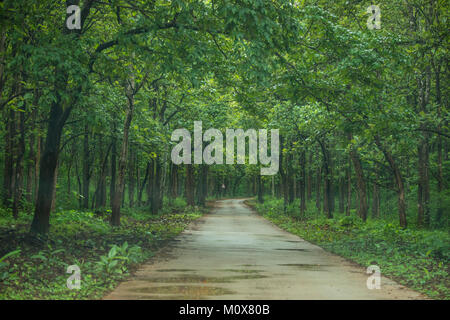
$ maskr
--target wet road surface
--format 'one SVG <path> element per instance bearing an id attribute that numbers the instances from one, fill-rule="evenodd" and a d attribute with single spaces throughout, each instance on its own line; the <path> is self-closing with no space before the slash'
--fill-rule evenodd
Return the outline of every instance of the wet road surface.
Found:
<path id="1" fill-rule="evenodd" d="M 245 205 L 243 199 L 219 200 L 212 212 L 197 220 L 193 224 L 148 262 L 141 267 L 129 281 L 122 282 L 114 291 L 107 295 L 104 299 L 292 299 L 424 299 L 422 295 L 384 277 L 381 278 L 381 289 L 368 290 L 366 283 L 369 276 L 365 269 L 304 240 L 279 228 L 255 213 Z"/>

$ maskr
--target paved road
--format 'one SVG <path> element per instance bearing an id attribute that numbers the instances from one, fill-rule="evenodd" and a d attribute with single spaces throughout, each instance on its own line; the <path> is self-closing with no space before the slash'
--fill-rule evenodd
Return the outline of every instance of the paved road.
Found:
<path id="1" fill-rule="evenodd" d="M 216 202 L 216 208 L 209 214 L 199 219 L 139 270 L 130 281 L 123 282 L 104 299 L 424 299 L 420 294 L 383 277 L 381 281 L 381 289 L 368 290 L 366 283 L 368 276 L 364 269 L 338 256 L 328 253 L 319 247 L 282 230 L 253 212 L 244 204 L 244 200 L 225 200 Z"/>

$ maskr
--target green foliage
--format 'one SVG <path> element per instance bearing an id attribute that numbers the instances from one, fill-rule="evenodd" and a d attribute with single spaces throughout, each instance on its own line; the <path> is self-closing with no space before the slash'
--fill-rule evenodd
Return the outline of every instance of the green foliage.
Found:
<path id="1" fill-rule="evenodd" d="M 96 216 L 91 212 L 72 210 L 57 212 L 53 215 L 52 231 L 46 240 L 23 241 L 28 232 L 27 224 L 16 224 L 14 236 L 9 236 L 5 249 L 12 245 L 18 248 L 9 252 L 0 258 L 0 299 L 96 299 L 101 297 L 133 272 L 138 264 L 150 258 L 154 252 L 168 240 L 177 235 L 193 220 L 201 216 L 203 212 L 199 210 L 186 209 L 182 207 L 183 201 L 178 200 L 176 206 L 167 208 L 166 213 L 156 216 L 150 215 L 147 210 L 138 209 L 128 210 L 119 228 L 112 228 L 109 223 Z M 65 284 L 69 276 L 66 272 L 68 265 L 79 265 L 81 273 L 81 288 L 77 290 L 69 290 Z M 0 233 L 11 226 L 9 220 L 0 220 Z M 24 220 L 29 221 L 29 217 L 23 216 Z"/>
<path id="2" fill-rule="evenodd" d="M 379 266 L 383 275 L 390 277 L 405 285 L 424 293 L 433 298 L 450 299 L 449 265 L 450 259 L 450 236 L 448 232 L 436 230 L 432 231 L 410 228 L 406 229 L 402 228 L 395 222 L 383 220 L 370 220 L 365 223 L 358 217 L 353 215 L 339 217 L 332 219 L 310 215 L 304 220 L 300 220 L 293 216 L 285 215 L 280 208 L 282 200 L 268 199 L 262 204 L 252 203 L 262 215 L 282 228 L 307 240 L 317 244 L 325 249 L 350 259 L 364 266 L 375 264 Z"/>
<path id="3" fill-rule="evenodd" d="M 10 264 L 6 260 L 7 258 L 15 256 L 15 255 L 19 255 L 21 251 L 20 249 L 9 252 L 0 258 L 0 281 L 5 281 L 3 282 L 8 283 L 10 279 L 11 280 L 17 277 L 17 273 L 13 273 L 14 269 L 13 268 L 9 268 Z"/>
<path id="4" fill-rule="evenodd" d="M 112 187 L 111 165 L 113 145 L 118 159 L 125 126 L 128 122 L 128 157 L 118 166 L 128 184 L 139 187 L 139 206 L 152 200 L 145 189 L 154 189 L 155 163 L 163 163 L 162 177 L 166 178 L 173 130 L 179 128 L 192 129 L 193 121 L 202 120 L 205 128 L 279 128 L 283 140 L 281 172 L 295 183 L 306 178 L 300 176 L 302 167 L 343 187 L 346 171 L 355 169 L 348 159 L 350 150 L 356 151 L 367 185 L 380 185 L 383 196 L 380 206 L 383 219 L 363 223 L 355 214 L 326 219 L 310 204 L 300 217 L 298 202 L 267 201 L 260 209 L 291 232 L 301 232 L 309 239 L 329 245 L 343 241 L 338 249 L 392 254 L 392 259 L 407 254 L 403 263 L 416 264 L 407 257 L 444 262 L 449 258 L 447 233 L 450 203 L 450 163 L 448 159 L 449 114 L 447 105 L 448 89 L 448 2 L 381 0 L 382 22 L 380 31 L 365 28 L 367 1 L 270 1 L 258 0 L 224 1 L 136 1 L 126 6 L 120 1 L 81 1 L 87 19 L 81 32 L 65 30 L 66 4 L 62 1 L 38 0 L 0 2 L 0 58 L 1 70 L 0 111 L 3 115 L 0 130 L 0 164 L 5 189 L 14 185 L 15 173 L 28 191 L 14 197 L 13 190 L 1 190 L 0 230 L 7 235 L 2 255 L 21 246 L 32 246 L 19 257 L 8 257 L 21 262 L 9 264 L 9 274 L 19 277 L 5 296 L 14 298 L 31 297 L 38 291 L 23 286 L 25 276 L 30 276 L 34 286 L 51 296 L 73 298 L 75 293 L 66 294 L 61 287 L 44 288 L 52 281 L 39 275 L 68 264 L 63 257 L 83 263 L 89 270 L 103 256 L 103 269 L 117 275 L 128 270 L 116 244 L 128 243 L 142 248 L 142 257 L 149 251 L 149 243 L 159 243 L 180 232 L 188 221 L 200 215 L 198 207 L 187 208 L 183 198 L 163 199 L 162 209 L 152 217 L 148 208 L 127 208 L 137 195 L 125 193 L 120 227 L 110 228 L 111 210 L 96 201 Z M 28 228 L 33 218 L 34 203 L 23 198 L 35 199 L 37 191 L 38 151 L 53 158 L 39 163 L 58 163 L 54 212 L 39 212 L 45 217 L 50 214 L 50 239 L 38 238 L 37 242 L 50 241 L 51 246 L 34 248 L 26 237 L 9 236 L 8 231 Z M 214 181 L 210 194 L 217 198 L 252 194 L 258 165 L 217 165 L 209 169 L 207 182 Z M 423 159 L 430 200 L 425 204 L 430 215 L 422 230 L 417 230 L 419 191 L 425 190 L 417 164 L 417 159 Z M 400 228 L 395 220 L 398 182 L 399 176 L 405 189 L 409 229 Z M 93 271 L 84 278 L 90 289 L 77 294 L 83 298 L 100 292 L 101 281 Z M 272 182 L 280 192 L 288 183 L 279 173 Z M 441 272 L 419 263 L 427 279 Z M 61 142 L 47 150 L 46 137 Z M 405 272 L 399 258 L 392 272 Z M 47 126 L 52 115 L 59 117 L 56 125 Z M 418 148 L 423 145 L 428 154 L 419 157 Z M 132 100 L 134 117 L 126 118 Z M 19 217 L 12 217 L 12 207 L 19 208 Z M 267 190 L 270 180 L 263 176 L 263 187 Z M 314 157 L 303 161 L 299 155 L 305 153 Z M 166 192 L 168 179 L 163 179 L 162 191 Z M 178 176 L 186 174 L 180 165 Z M 194 166 L 195 176 L 199 176 L 199 168 Z M 398 167 L 398 175 L 393 174 L 393 167 Z M 147 171 L 146 186 L 142 175 Z"/>
<path id="5" fill-rule="evenodd" d="M 106 277 L 116 274 L 123 274 L 127 272 L 128 268 L 128 264 L 138 263 L 139 259 L 138 258 L 141 254 L 141 249 L 139 246 L 135 246 L 129 247 L 127 242 L 123 242 L 122 246 L 113 245 L 109 251 L 107 255 L 100 256 L 100 261 L 97 262 L 97 266 L 100 272 L 103 272 Z"/>

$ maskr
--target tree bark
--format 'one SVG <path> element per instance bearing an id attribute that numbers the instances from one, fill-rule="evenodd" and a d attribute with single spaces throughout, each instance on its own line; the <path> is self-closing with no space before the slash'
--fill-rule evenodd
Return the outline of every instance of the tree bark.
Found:
<path id="1" fill-rule="evenodd" d="M 15 161 L 15 168 L 14 195 L 12 208 L 13 216 L 16 220 L 18 218 L 19 210 L 20 205 L 23 192 L 23 159 L 25 152 L 25 140 L 24 113 L 20 111 L 19 116 L 19 132 L 20 132 L 17 150 Z"/>
<path id="2" fill-rule="evenodd" d="M 123 136 L 120 156 L 119 161 L 117 182 L 116 184 L 114 197 L 112 202 L 111 225 L 114 226 L 120 226 L 120 211 L 121 205 L 123 198 L 125 182 L 125 176 L 127 164 L 127 160 L 129 137 L 129 132 L 132 120 L 134 108 L 134 77 L 131 77 L 128 82 L 126 87 L 127 105 L 126 117 L 123 130 Z"/>
<path id="3" fill-rule="evenodd" d="M 186 184 L 185 188 L 187 203 L 188 206 L 193 206 L 195 205 L 194 198 L 194 178 L 193 165 L 191 164 L 186 164 Z"/>
<path id="4" fill-rule="evenodd" d="M 437 162 L 438 170 L 436 179 L 437 179 L 438 202 L 437 207 L 436 220 L 438 224 L 440 222 L 444 211 L 443 200 L 444 181 L 443 172 L 443 157 L 442 153 L 443 149 L 442 136 L 438 134 L 437 141 Z M 442 99 L 440 82 L 441 64 L 440 62 L 436 63 L 432 59 L 432 65 L 434 70 L 435 78 L 435 87 L 438 119 L 442 119 L 442 111 L 441 109 Z M 439 123 L 438 130 L 439 131 L 441 130 L 441 126 Z"/>
<path id="5" fill-rule="evenodd" d="M 321 189 L 322 181 L 321 183 L 322 177 L 322 166 L 319 165 L 316 170 L 316 183 L 315 187 L 316 195 L 316 207 L 319 212 L 321 212 Z"/>
<path id="6" fill-rule="evenodd" d="M 113 204 L 113 200 L 115 196 L 116 179 L 116 175 L 117 155 L 117 140 L 115 136 L 115 124 L 113 127 L 113 135 L 114 135 L 112 139 L 111 162 L 111 169 L 110 190 L 110 205 L 112 208 Z"/>
<path id="7" fill-rule="evenodd" d="M 305 218 L 306 204 L 306 178 L 307 180 L 306 173 L 306 165 L 307 167 L 306 160 L 306 152 L 303 148 L 300 154 L 300 155 L 301 177 L 299 185 L 300 197 L 300 214 L 301 218 Z"/>
<path id="8" fill-rule="evenodd" d="M 429 177 L 429 133 L 425 130 L 423 130 L 423 137 L 420 142 L 418 148 L 418 171 L 419 175 L 418 188 L 418 225 L 428 227 L 430 223 L 430 213 L 429 202 L 430 198 Z M 429 102 L 431 75 L 431 73 L 429 66 L 425 73 L 425 77 L 418 79 L 419 93 L 419 103 L 420 111 L 426 114 L 428 113 L 427 106 Z M 421 125 L 421 129 L 426 129 L 426 124 L 422 123 Z"/>
<path id="9" fill-rule="evenodd" d="M 325 141 L 318 140 L 322 151 L 323 158 L 324 180 L 324 186 L 323 209 L 329 219 L 333 217 L 331 200 L 332 194 L 331 195 L 332 186 L 332 181 L 330 165 L 331 161 L 331 156 Z"/>
<path id="10" fill-rule="evenodd" d="M 345 211 L 345 177 L 340 177 L 339 180 L 339 211 L 340 213 L 344 213 Z"/>
<path id="11" fill-rule="evenodd" d="M 44 234 L 48 233 L 50 225 L 49 226 L 50 211 L 51 213 L 53 195 L 55 190 L 55 184 L 56 170 L 59 154 L 60 143 L 62 131 L 64 125 L 70 112 L 70 107 L 63 108 L 60 97 L 58 95 L 58 99 L 52 104 L 48 123 L 47 132 L 44 148 L 40 161 L 39 174 L 39 183 L 36 203 L 33 220 L 31 226 L 30 232 L 33 233 Z"/>
<path id="12" fill-rule="evenodd" d="M 177 198 L 178 194 L 177 189 L 178 191 L 178 166 L 172 163 L 171 164 L 171 177 L 170 182 L 171 180 L 170 189 L 170 195 L 172 199 L 173 199 Z"/>
<path id="13" fill-rule="evenodd" d="M 138 202 L 139 206 L 142 206 L 142 194 L 148 180 L 149 173 L 150 167 L 150 162 L 148 162 L 146 168 L 144 179 L 141 186 L 140 187 L 138 197 Z"/>
<path id="14" fill-rule="evenodd" d="M 377 218 L 380 216 L 379 212 L 380 204 L 380 191 L 378 185 L 375 183 L 373 183 L 372 206 L 372 216 L 373 218 Z"/>
<path id="15" fill-rule="evenodd" d="M 204 207 L 206 203 L 207 189 L 208 165 L 202 164 L 200 168 L 200 174 L 198 188 L 198 203 L 199 205 Z"/>
<path id="16" fill-rule="evenodd" d="M 100 154 L 100 159 L 103 159 L 101 166 L 98 183 L 97 186 L 95 194 L 96 199 L 95 203 L 95 207 L 96 209 L 104 207 L 106 204 L 106 178 L 107 168 L 106 170 L 109 153 L 111 149 L 112 145 L 112 143 L 110 143 L 105 155 Z"/>
<path id="17" fill-rule="evenodd" d="M 367 201 L 367 189 L 363 171 L 360 159 L 358 154 L 352 145 L 350 148 L 350 157 L 352 160 L 355 171 L 357 183 L 357 192 L 359 203 L 358 212 L 358 216 L 364 221 L 366 221 L 367 217 L 368 206 Z M 349 140 L 352 140 L 352 134 L 349 135 Z"/>
<path id="18" fill-rule="evenodd" d="M 36 161 L 36 153 L 35 149 L 36 139 L 36 135 L 34 130 L 31 130 L 29 137 L 29 146 L 28 159 L 26 171 L 27 178 L 26 191 L 26 200 L 31 203 L 33 200 L 33 187 L 36 174 L 35 175 Z M 36 122 L 37 116 L 37 110 L 35 107 L 32 112 L 31 120 L 33 124 Z"/>
<path id="19" fill-rule="evenodd" d="M 348 167 L 346 172 L 347 178 L 347 195 L 346 212 L 346 216 L 350 216 L 350 212 L 352 204 L 352 190 L 351 171 L 351 159 L 349 156 L 348 161 Z"/>
<path id="20" fill-rule="evenodd" d="M 307 199 L 310 200 L 312 199 L 312 187 L 313 173 L 312 164 L 313 156 L 312 152 L 309 152 L 309 159 L 308 163 L 309 169 L 308 168 L 307 186 Z"/>
<path id="21" fill-rule="evenodd" d="M 128 173 L 128 185 L 129 203 L 129 207 L 132 208 L 134 207 L 134 201 L 135 185 L 136 181 L 135 176 L 135 171 L 136 155 L 133 149 L 131 149 L 130 152 L 129 168 Z"/>
<path id="22" fill-rule="evenodd" d="M 83 150 L 83 195 L 82 193 L 83 198 L 83 202 L 82 208 L 84 209 L 88 209 L 89 207 L 89 198 L 90 176 L 90 170 L 91 170 L 90 166 L 89 133 L 89 128 L 87 124 L 86 124 L 84 129 Z"/>
<path id="23" fill-rule="evenodd" d="M 392 155 L 382 143 L 378 136 L 375 137 L 375 142 L 377 146 L 383 153 L 393 172 L 396 185 L 397 193 L 398 203 L 399 223 L 402 228 L 407 228 L 406 209 L 406 201 L 404 184 L 402 175 L 398 166 Z"/>
<path id="24" fill-rule="evenodd" d="M 3 202 L 4 206 L 10 208 L 12 203 L 13 194 L 14 186 L 14 158 L 15 144 L 14 142 L 16 134 L 16 122 L 15 111 L 11 108 L 7 113 L 6 123 L 5 146 L 4 174 L 3 183 Z"/>
<path id="25" fill-rule="evenodd" d="M 261 176 L 258 172 L 257 176 L 258 192 L 258 201 L 259 203 L 263 203 L 263 183 L 261 177 Z"/>
<path id="26" fill-rule="evenodd" d="M 151 208 L 152 214 L 156 215 L 159 211 L 160 207 L 161 187 L 161 167 L 160 158 L 159 156 L 153 159 L 154 166 L 153 164 L 154 172 L 154 178 L 152 181 L 153 185 L 152 186 L 152 195 Z"/>

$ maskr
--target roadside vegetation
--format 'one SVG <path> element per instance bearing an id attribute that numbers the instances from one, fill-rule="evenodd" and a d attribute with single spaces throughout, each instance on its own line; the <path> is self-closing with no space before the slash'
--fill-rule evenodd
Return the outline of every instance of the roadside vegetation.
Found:
<path id="1" fill-rule="evenodd" d="M 186 207 L 185 201 L 179 198 L 167 206 L 157 215 L 151 215 L 144 208 L 129 209 L 123 212 L 121 227 L 112 227 L 109 222 L 110 210 L 100 213 L 90 211 L 70 210 L 56 211 L 51 218 L 52 230 L 45 239 L 30 236 L 27 229 L 32 219 L 32 214 L 23 214 L 16 221 L 12 218 L 11 213 L 4 209 L 0 211 L 0 279 L 0 299 L 98 299 L 117 285 L 119 281 L 127 278 L 139 264 L 148 259 L 169 240 L 180 233 L 189 223 L 202 215 L 203 211 L 196 207 Z M 69 265 L 77 265 L 80 269 L 81 282 L 80 289 L 68 289 L 67 280 L 73 273 L 66 273 Z"/>
<path id="2" fill-rule="evenodd" d="M 299 236 L 306 240 L 316 244 L 329 251 L 356 262 L 363 266 L 376 265 L 380 267 L 382 275 L 389 277 L 404 285 L 421 292 L 432 298 L 443 299 L 450 299 L 449 261 L 450 257 L 450 237 L 447 231 L 441 230 L 427 230 L 415 228 L 402 229 L 399 225 L 397 219 L 391 215 L 378 219 L 369 219 L 364 223 L 357 215 L 353 209 L 350 215 L 336 213 L 334 219 L 328 219 L 314 210 L 308 211 L 304 218 L 300 218 L 297 211 L 298 202 L 296 202 L 283 213 L 283 199 L 268 198 L 262 205 L 253 200 L 247 202 L 266 218 L 283 229 Z"/>

